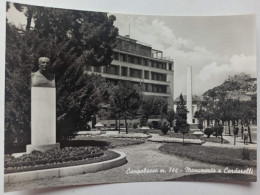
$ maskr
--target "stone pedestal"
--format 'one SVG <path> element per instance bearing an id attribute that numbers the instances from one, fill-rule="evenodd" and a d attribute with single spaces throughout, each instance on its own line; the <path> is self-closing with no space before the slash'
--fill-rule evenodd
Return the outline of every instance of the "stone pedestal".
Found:
<path id="1" fill-rule="evenodd" d="M 26 150 L 28 154 L 33 150 L 44 151 L 55 148 L 60 148 L 59 143 L 56 143 L 56 87 L 32 87 L 31 90 L 31 145 L 27 145 Z"/>

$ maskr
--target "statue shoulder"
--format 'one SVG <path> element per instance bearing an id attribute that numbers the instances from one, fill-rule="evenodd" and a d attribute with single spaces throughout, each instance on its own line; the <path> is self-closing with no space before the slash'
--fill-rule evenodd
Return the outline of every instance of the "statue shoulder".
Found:
<path id="1" fill-rule="evenodd" d="M 34 87 L 55 87 L 55 78 L 54 74 L 44 75 L 39 71 L 36 72 L 32 73 L 31 74 L 31 86 Z"/>
<path id="2" fill-rule="evenodd" d="M 38 71 L 31 73 L 32 78 L 34 76 L 42 76 L 42 75 L 39 70 Z"/>

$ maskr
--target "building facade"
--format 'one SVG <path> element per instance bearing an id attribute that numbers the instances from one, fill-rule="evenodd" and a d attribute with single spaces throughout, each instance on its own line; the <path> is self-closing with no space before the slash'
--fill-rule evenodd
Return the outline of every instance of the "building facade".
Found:
<path id="1" fill-rule="evenodd" d="M 145 44 L 133 39 L 128 36 L 117 36 L 117 45 L 114 50 L 112 63 L 110 65 L 101 67 L 88 67 L 88 73 L 98 73 L 111 82 L 116 84 L 119 81 L 130 81 L 134 85 L 138 86 L 142 85 L 142 91 L 144 95 L 164 97 L 168 100 L 169 107 L 173 107 L 174 98 L 174 82 L 173 84 L 174 76 L 174 62 L 169 58 L 164 57 L 162 51 L 156 50 L 152 48 L 152 46 Z"/>

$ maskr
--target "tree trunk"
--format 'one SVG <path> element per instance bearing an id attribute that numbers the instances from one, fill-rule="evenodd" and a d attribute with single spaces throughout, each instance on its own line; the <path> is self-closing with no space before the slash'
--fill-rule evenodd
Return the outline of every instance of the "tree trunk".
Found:
<path id="1" fill-rule="evenodd" d="M 234 133 L 234 145 L 236 145 L 236 135 Z"/>
<path id="2" fill-rule="evenodd" d="M 119 130 L 119 135 L 121 130 L 120 127 L 120 116 L 118 120 L 119 124 L 117 125 L 119 125 L 118 132 Z"/>
<path id="3" fill-rule="evenodd" d="M 228 120 L 228 123 L 229 135 L 231 135 L 230 124 L 230 120 Z"/>
<path id="4" fill-rule="evenodd" d="M 184 144 L 184 133 L 183 135 L 183 146 Z"/>
<path id="5" fill-rule="evenodd" d="M 249 140 L 251 144 L 252 142 L 251 131 L 250 126 L 250 122 L 248 122 L 248 128 Z"/>
<path id="6" fill-rule="evenodd" d="M 26 27 L 26 31 L 29 31 L 30 29 L 32 19 L 32 15 L 33 11 L 31 10 L 29 11 L 28 12 L 27 22 Z"/>
<path id="7" fill-rule="evenodd" d="M 244 133 L 244 128 L 242 120 L 241 122 L 241 138 L 243 141 L 244 135 L 243 136 Z"/>
<path id="8" fill-rule="evenodd" d="M 125 116 L 125 124 L 126 130 L 126 134 L 128 134 L 128 131 L 127 120 Z"/>
<path id="9" fill-rule="evenodd" d="M 221 135 L 222 138 L 222 134 L 225 133 L 226 133 L 225 122 L 224 120 L 221 120 L 222 122 L 223 131 Z"/>

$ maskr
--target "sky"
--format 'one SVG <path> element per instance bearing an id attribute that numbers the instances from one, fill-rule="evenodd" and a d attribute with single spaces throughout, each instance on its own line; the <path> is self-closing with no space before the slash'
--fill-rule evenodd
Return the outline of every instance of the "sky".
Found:
<path id="1" fill-rule="evenodd" d="M 174 96 L 177 97 L 181 93 L 186 94 L 186 66 L 192 66 L 192 88 L 193 94 L 199 95 L 203 94 L 206 90 L 210 89 L 223 83 L 228 76 L 243 72 L 249 74 L 253 77 L 256 77 L 256 24 L 254 15 L 232 16 L 185 16 L 150 16 L 114 14 L 117 18 L 115 24 L 119 29 L 120 35 L 125 35 L 129 34 L 129 23 L 130 25 L 130 37 L 151 45 L 155 49 L 163 50 L 164 56 L 168 56 L 174 60 Z"/>
<path id="2" fill-rule="evenodd" d="M 155 49 L 163 51 L 164 55 L 170 57 L 174 62 L 174 98 L 178 97 L 181 93 L 186 94 L 186 66 L 192 66 L 192 88 L 193 94 L 200 95 L 209 89 L 222 84 L 229 75 L 233 75 L 239 73 L 250 73 L 252 77 L 256 77 L 256 23 L 254 15 L 226 16 L 165 16 L 127 15 L 115 13 L 109 13 L 116 16 L 115 26 L 119 28 L 119 35 L 129 35 L 129 23 L 130 25 L 130 37 L 139 41 L 149 44 Z M 8 21 L 19 26 L 24 26 L 26 22 L 26 18 L 12 7 L 7 14 Z"/>

